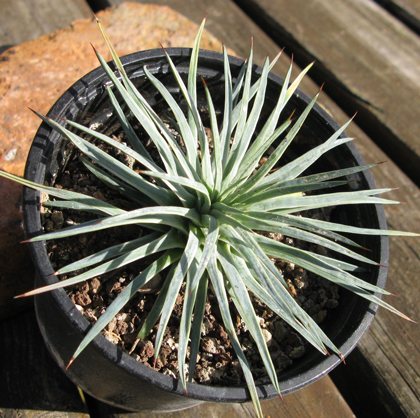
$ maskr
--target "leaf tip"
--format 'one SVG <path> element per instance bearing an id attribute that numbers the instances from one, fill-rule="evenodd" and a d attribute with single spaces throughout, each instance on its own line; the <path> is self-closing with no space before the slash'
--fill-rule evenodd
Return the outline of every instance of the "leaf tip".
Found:
<path id="1" fill-rule="evenodd" d="M 65 370 L 68 370 L 70 366 L 71 366 L 75 359 L 76 358 L 72 357 L 66 367 Z"/>
<path id="2" fill-rule="evenodd" d="M 286 405 L 283 397 L 281 393 L 279 392 L 278 391 L 278 395 L 280 399 L 282 402 L 283 406 L 285 406 Z"/>
<path id="3" fill-rule="evenodd" d="M 46 116 L 45 116 L 38 112 L 28 106 L 28 109 L 31 111 L 36 115 L 41 118 L 46 118 L 44 119 L 50 120 L 50 118 Z"/>
<path id="4" fill-rule="evenodd" d="M 206 89 L 208 89 L 208 86 L 203 76 L 201 76 L 201 79 L 203 84 Z"/>
<path id="5" fill-rule="evenodd" d="M 163 51 L 166 53 L 166 49 L 165 48 L 162 44 L 161 42 L 158 42 Z"/>
<path id="6" fill-rule="evenodd" d="M 323 82 L 319 89 L 317 95 L 319 95 L 323 89 L 325 85 L 325 81 L 324 84 Z"/>
<path id="7" fill-rule="evenodd" d="M 92 13 L 97 23 L 100 23 L 99 19 L 95 13 Z"/>
<path id="8" fill-rule="evenodd" d="M 91 41 L 90 45 L 93 49 L 93 51 L 94 51 L 96 55 L 98 55 L 98 51 L 96 49 L 93 45 Z"/>
<path id="9" fill-rule="evenodd" d="M 285 48 L 283 47 L 274 58 L 272 62 L 272 65 L 274 65 L 279 59 Z"/>

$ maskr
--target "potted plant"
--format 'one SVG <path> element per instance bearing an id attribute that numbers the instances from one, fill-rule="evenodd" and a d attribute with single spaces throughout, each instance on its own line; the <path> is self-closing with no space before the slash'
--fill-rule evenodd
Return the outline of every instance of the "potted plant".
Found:
<path id="1" fill-rule="evenodd" d="M 24 180 L 4 172 L 0 175 L 25 184 L 24 213 L 28 241 L 39 273 L 36 290 L 24 295 L 36 295 L 37 317 L 48 348 L 69 377 L 85 391 L 106 402 L 130 410 L 147 409 L 161 411 L 180 410 L 204 401 L 243 402 L 252 399 L 258 416 L 262 416 L 259 398 L 269 398 L 299 389 L 329 372 L 354 348 L 372 320 L 378 304 L 405 317 L 379 298 L 384 291 L 388 253 L 387 235 L 415 235 L 387 230 L 383 212 L 377 203 L 399 203 L 376 196 L 391 189 L 376 189 L 368 169 L 344 132 L 349 122 L 340 128 L 315 102 L 296 89 L 309 67 L 290 84 L 291 66 L 284 80 L 270 73 L 271 65 L 268 58 L 262 68 L 252 65 L 252 48 L 247 62 L 221 53 L 198 50 L 204 21 L 192 50 L 180 48 L 142 52 L 119 58 L 103 31 L 114 60 L 108 65 L 96 51 L 101 67 L 86 75 L 62 96 L 43 120 L 30 151 Z M 176 301 L 182 289 L 183 299 L 177 340 L 178 379 L 161 374 L 140 363 L 107 341 L 100 333 L 130 299 L 159 275 L 163 277 L 155 302 L 137 335 L 143 341 L 158 322 L 153 348 L 156 360 Z M 218 313 L 240 364 L 246 385 L 235 387 L 212 387 L 191 383 L 194 374 L 185 372 L 195 369 L 208 294 L 216 301 Z M 279 260 L 296 265 L 343 287 L 339 312 L 321 328 L 294 298 L 278 264 Z M 149 264 L 144 265 L 92 326 L 81 314 L 62 288 L 113 272 L 145 258 Z M 315 348 L 278 376 L 255 310 L 254 297 L 286 322 L 288 327 L 300 333 Z M 121 241 L 84 256 L 55 272 L 49 258 L 45 242 L 102 231 L 120 226 L 130 231 L 142 230 L 142 236 L 123 236 Z M 131 204 L 119 206 L 111 198 L 52 187 L 75 151 L 85 169 Z M 243 320 L 267 372 L 267 382 L 256 384 L 231 316 L 234 308 Z M 95 218 L 85 222 L 43 233 L 42 211 L 58 209 L 91 213 Z M 282 242 L 283 235 L 328 250 L 320 253 Z M 56 279 L 61 275 L 70 275 L 65 281 Z M 362 254 L 370 247 L 370 258 Z M 112 134 L 123 133 L 119 140 Z"/>

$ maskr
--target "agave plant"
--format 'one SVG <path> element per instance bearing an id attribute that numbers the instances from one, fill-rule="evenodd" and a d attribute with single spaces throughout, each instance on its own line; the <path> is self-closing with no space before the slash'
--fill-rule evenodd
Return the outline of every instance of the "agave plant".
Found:
<path id="1" fill-rule="evenodd" d="M 298 265 L 408 319 L 372 293 L 389 294 L 385 291 L 360 279 L 353 274 L 363 263 L 378 264 L 348 248 L 361 246 L 341 234 L 392 235 L 415 235 L 408 233 L 360 228 L 299 216 L 301 211 L 331 206 L 357 204 L 398 204 L 376 196 L 392 189 L 362 190 L 347 192 L 331 192 L 331 188 L 346 184 L 345 177 L 372 168 L 374 164 L 304 176 L 300 175 L 325 153 L 352 140 L 341 136 L 350 121 L 323 143 L 286 164 L 279 161 L 295 138 L 317 99 L 317 94 L 295 122 L 290 116 L 285 122 L 279 122 L 283 110 L 310 66 L 291 83 L 291 64 L 276 104 L 262 128 L 257 128 L 265 101 L 268 76 L 273 65 L 267 57 L 257 82 L 252 79 L 253 48 L 236 81 L 232 79 L 228 56 L 224 45 L 224 107 L 219 122 L 209 89 L 204 83 L 210 119 L 211 138 L 207 137 L 197 104 L 197 65 L 199 58 L 199 45 L 204 25 L 204 20 L 194 41 L 187 86 L 166 51 L 167 60 L 188 108 L 186 113 L 168 90 L 145 66 L 144 73 L 171 109 L 173 127 L 182 139 L 182 147 L 169 128 L 134 86 L 99 22 L 99 26 L 108 45 L 118 72 L 118 77 L 99 53 L 95 51 L 101 65 L 109 77 L 108 94 L 130 146 L 125 145 L 101 133 L 66 119 L 71 131 L 58 122 L 39 114 L 40 118 L 74 144 L 88 160 L 82 159 L 87 168 L 106 184 L 117 188 L 128 197 L 135 199 L 138 209 L 127 211 L 87 195 L 37 184 L 3 172 L 1 175 L 56 198 L 45 201 L 44 205 L 98 213 L 98 219 L 31 238 L 27 242 L 62 238 L 124 225 L 140 225 L 152 231 L 140 238 L 119 244 L 66 266 L 54 274 L 63 275 L 82 269 L 83 273 L 57 283 L 29 292 L 25 296 L 73 285 L 115 270 L 153 254 L 160 255 L 128 285 L 91 328 L 69 362 L 69 366 L 89 343 L 113 318 L 135 293 L 164 269 L 167 273 L 155 304 L 140 331 L 139 338 L 144 339 L 159 320 L 154 352 L 157 356 L 177 297 L 184 281 L 185 290 L 178 345 L 179 377 L 185 389 L 194 372 L 187 377 L 185 371 L 188 343 L 191 349 L 189 370 L 193 372 L 199 346 L 206 298 L 209 290 L 216 296 L 224 323 L 240 363 L 258 416 L 262 414 L 251 370 L 235 331 L 229 308 L 230 298 L 254 339 L 269 377 L 280 395 L 277 375 L 250 299 L 250 292 L 273 311 L 322 353 L 327 354 L 329 350 L 341 356 L 339 351 L 311 317 L 299 305 L 288 291 L 286 282 L 272 260 L 279 259 Z M 353 259 L 352 263 L 289 246 L 268 237 L 263 231 L 283 235 L 316 244 Z M 87 140 L 76 134 L 75 130 L 105 143 L 128 155 L 144 168 L 139 174 Z M 147 133 L 159 154 L 162 164 L 157 164 L 136 134 L 123 107 L 127 108 Z M 150 205 L 142 208 L 139 196 L 147 196 Z M 261 158 L 271 146 L 273 151 L 261 165 Z M 124 105 L 117 100 L 115 90 L 119 93 Z"/>

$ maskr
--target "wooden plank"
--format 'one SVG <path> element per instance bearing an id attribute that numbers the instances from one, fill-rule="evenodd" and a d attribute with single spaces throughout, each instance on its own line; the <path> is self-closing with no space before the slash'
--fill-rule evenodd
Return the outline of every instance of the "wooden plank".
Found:
<path id="1" fill-rule="evenodd" d="M 0 408 L 0 417 L 3 418 L 41 418 L 39 417 L 46 418 L 89 418 L 90 415 L 73 412 L 51 411 L 30 410 L 30 409 L 25 410 L 17 409 Z"/>
<path id="2" fill-rule="evenodd" d="M 89 418 L 84 405 L 74 384 L 65 376 L 48 352 L 38 327 L 33 308 L 14 316 L 0 321 L 0 342 L 2 349 L 0 359 L 1 378 L 0 383 L 0 417 L 5 418 L 33 418 L 41 416 L 59 418 Z"/>
<path id="3" fill-rule="evenodd" d="M 268 52 L 275 55 L 281 48 L 275 47 L 275 45 L 271 40 L 269 46 L 263 41 L 270 39 L 266 37 L 255 36 L 257 34 L 262 32 L 232 0 L 142 0 L 137 0 L 136 3 L 153 4 L 164 6 L 168 6 L 173 10 L 183 15 L 197 24 L 200 24 L 207 12 L 208 14 L 206 25 L 206 29 L 215 36 L 221 42 L 223 39 L 227 46 L 233 50 L 238 56 L 245 57 L 249 56 L 250 42 L 251 37 L 255 35 L 254 41 L 254 56 L 257 63 L 262 64 Z M 106 0 L 105 3 L 115 6 L 122 4 L 125 0 Z M 174 46 L 186 46 L 184 45 L 171 45 Z"/>
<path id="4" fill-rule="evenodd" d="M 70 2 L 63 0 L 0 0 L 0 48 L 0 52 L 8 47 L 22 43 L 36 38 L 42 35 L 47 34 L 70 25 L 74 20 L 93 16 L 90 8 L 85 0 L 74 0 Z"/>
<path id="5" fill-rule="evenodd" d="M 404 23 L 406 25 L 418 34 L 420 33 L 420 3 L 416 0 L 377 0 L 377 4 L 378 3 Z"/>
<path id="6" fill-rule="evenodd" d="M 316 418 L 329 418 L 333 417 L 348 418 L 354 418 L 355 416 L 343 399 L 332 382 L 330 378 L 323 378 L 309 387 L 305 388 L 298 392 L 285 396 L 284 400 L 284 404 L 278 399 L 271 400 L 262 402 L 262 408 L 264 416 L 275 418 L 291 418 L 295 417 L 308 418 L 314 417 L 316 412 Z M 239 404 L 206 403 L 190 409 L 177 412 L 160 414 L 150 412 L 128 413 L 120 412 L 116 411 L 104 404 L 99 405 L 98 411 L 100 418 L 211 418 L 215 417 L 222 418 L 254 418 L 255 414 L 251 403 Z"/>
<path id="7" fill-rule="evenodd" d="M 89 415 L 83 414 L 76 412 L 49 411 L 43 411 L 27 409 L 18 409 L 0 408 L 0 417 L 3 418 L 56 418 L 89 418 Z"/>
<path id="8" fill-rule="evenodd" d="M 354 386 L 346 392 L 342 385 L 346 377 L 346 372 L 341 365 L 336 371 L 344 374 L 334 379 L 358 417 L 371 417 L 373 411 L 363 407 L 360 395 L 366 399 L 375 399 L 380 401 L 379 407 L 384 408 L 383 414 L 375 408 L 374 415 L 384 417 L 417 417 L 420 410 L 420 348 L 418 344 L 420 340 L 420 326 L 403 320 L 381 308 L 369 331 L 361 341 L 355 354 L 355 359 L 363 359 L 353 380 L 349 377 L 349 382 L 365 382 L 361 385 L 365 388 L 356 398 L 348 399 L 347 394 L 351 397 Z M 415 320 L 420 321 L 420 285 L 417 274 L 420 270 L 420 240 L 416 238 L 390 238 L 390 259 L 387 289 L 399 298 L 388 297 L 386 300 Z M 420 190 L 390 162 L 383 165 L 375 177 L 378 187 L 393 184 L 401 187 L 391 194 L 397 199 L 407 204 L 384 208 L 390 229 L 420 231 L 420 214 L 418 210 L 420 203 Z M 374 145 L 357 141 L 357 146 L 367 162 L 377 161 L 388 158 Z M 363 362 L 367 363 L 365 368 Z"/>
<path id="9" fill-rule="evenodd" d="M 342 0 L 332 2 L 296 0 L 292 2 L 285 0 L 272 1 L 268 0 L 236 0 L 252 18 L 276 41 L 295 53 L 296 62 L 305 63 L 316 59 L 318 64 L 311 74 L 318 83 L 326 82 L 325 91 L 348 113 L 359 111 L 358 119 L 360 124 L 373 140 L 377 142 L 417 184 L 420 184 L 420 133 L 417 121 L 418 113 L 417 103 L 420 92 L 420 38 L 394 17 L 372 0 L 360 0 L 353 2 Z"/>

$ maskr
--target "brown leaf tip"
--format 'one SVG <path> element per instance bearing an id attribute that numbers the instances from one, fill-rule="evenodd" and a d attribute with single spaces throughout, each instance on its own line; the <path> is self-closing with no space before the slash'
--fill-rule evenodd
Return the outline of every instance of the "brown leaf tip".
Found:
<path id="1" fill-rule="evenodd" d="M 318 91 L 318 94 L 320 94 L 323 89 L 325 85 L 325 81 L 324 84 L 323 82 Z"/>
<path id="2" fill-rule="evenodd" d="M 163 46 L 161 42 L 158 42 L 163 51 L 166 52 L 166 50 L 164 46 Z"/>
<path id="3" fill-rule="evenodd" d="M 90 43 L 96 55 L 97 53 L 98 55 L 98 52 L 92 43 Z"/>
<path id="4" fill-rule="evenodd" d="M 207 84 L 203 76 L 201 76 L 201 79 L 203 84 L 206 89 L 208 88 Z"/>
<path id="5" fill-rule="evenodd" d="M 70 366 L 71 366 L 75 359 L 76 358 L 72 357 L 67 365 L 65 370 L 68 370 Z"/>
<path id="6" fill-rule="evenodd" d="M 286 406 L 284 399 L 280 392 L 279 391 L 278 395 L 280 399 L 282 402 L 283 406 Z"/>

